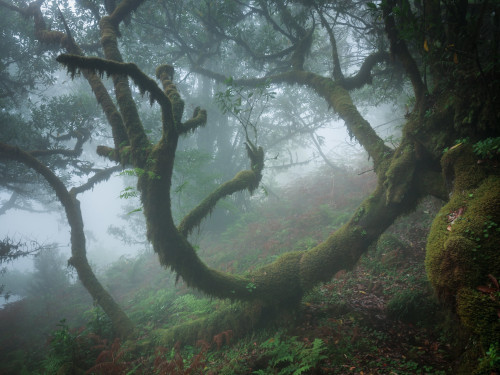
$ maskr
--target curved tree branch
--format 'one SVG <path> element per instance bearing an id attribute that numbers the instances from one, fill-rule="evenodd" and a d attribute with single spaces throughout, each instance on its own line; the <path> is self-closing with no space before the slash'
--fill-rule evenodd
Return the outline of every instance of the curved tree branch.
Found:
<path id="1" fill-rule="evenodd" d="M 367 84 L 372 84 L 372 78 L 371 71 L 377 64 L 390 61 L 390 54 L 384 51 L 379 51 L 368 56 L 364 61 L 356 75 L 346 78 L 340 81 L 342 86 L 349 91 L 361 88 Z"/>
<path id="2" fill-rule="evenodd" d="M 71 193 L 75 195 L 75 196 L 88 190 L 93 188 L 97 183 L 108 180 L 114 172 L 118 172 L 124 168 L 120 165 L 113 167 L 96 171 L 96 172 L 86 183 L 79 186 L 71 189 Z"/>
<path id="3" fill-rule="evenodd" d="M 75 55 L 62 54 L 58 56 L 56 60 L 67 67 L 69 73 L 73 78 L 77 71 L 86 70 L 98 75 L 102 76 L 105 71 L 107 75 L 118 75 L 127 76 L 131 78 L 139 89 L 142 94 L 149 93 L 151 105 L 155 100 L 161 106 L 171 106 L 170 102 L 168 98 L 162 90 L 158 86 L 154 80 L 150 78 L 139 69 L 136 64 L 130 63 L 125 63 L 108 60 L 96 57 L 87 57 Z"/>
<path id="4" fill-rule="evenodd" d="M 370 125 L 362 116 L 353 103 L 348 91 L 339 83 L 333 80 L 311 72 L 297 71 L 292 71 L 271 76 L 253 79 L 245 79 L 233 80 L 233 84 L 241 86 L 255 87 L 266 82 L 277 83 L 300 84 L 304 85 L 312 89 L 319 95 L 324 98 L 345 123 L 349 134 L 355 138 L 373 159 L 376 167 L 384 160 L 392 154 L 392 151 L 376 133 Z M 220 82 L 225 82 L 228 78 L 221 74 L 213 72 L 203 68 L 197 67 L 193 69 L 198 73 L 203 74 Z"/>
<path id="5" fill-rule="evenodd" d="M 261 147 L 257 148 L 250 143 L 246 145 L 248 154 L 251 161 L 251 170 L 240 171 L 234 178 L 221 185 L 213 192 L 208 196 L 182 220 L 178 227 L 179 232 L 186 238 L 215 207 L 219 200 L 236 192 L 247 189 L 251 192 L 257 188 L 262 177 L 262 172 L 264 165 L 264 153 Z"/>
<path id="6" fill-rule="evenodd" d="M 79 203 L 74 194 L 68 191 L 61 180 L 48 168 L 35 158 L 28 153 L 23 151 L 18 148 L 0 142 L 0 159 L 14 160 L 23 164 L 42 175 L 52 188 L 65 210 L 68 223 L 71 229 L 71 244 L 72 256 L 68 262 L 75 268 L 82 283 L 96 301 L 103 309 L 110 318 L 116 330 L 121 337 L 126 337 L 132 334 L 134 329 L 132 323 L 127 316 L 116 303 L 109 293 L 104 289 L 97 279 L 90 266 L 86 257 L 86 242 L 83 227 L 83 223 Z"/>

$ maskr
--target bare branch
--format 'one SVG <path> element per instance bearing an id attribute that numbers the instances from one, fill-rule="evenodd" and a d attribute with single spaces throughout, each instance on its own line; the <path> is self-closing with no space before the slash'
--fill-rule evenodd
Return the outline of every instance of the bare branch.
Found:
<path id="1" fill-rule="evenodd" d="M 82 283 L 93 297 L 100 305 L 114 323 L 117 330 L 120 330 L 120 336 L 125 337 L 133 333 L 133 324 L 109 294 L 98 281 L 89 264 L 86 255 L 86 242 L 83 227 L 83 222 L 79 202 L 66 188 L 63 183 L 53 172 L 34 157 L 16 147 L 0 142 L 0 159 L 14 160 L 27 166 L 43 176 L 52 188 L 65 210 L 68 222 L 71 229 L 71 244 L 72 256 L 68 263 L 74 266 Z"/>

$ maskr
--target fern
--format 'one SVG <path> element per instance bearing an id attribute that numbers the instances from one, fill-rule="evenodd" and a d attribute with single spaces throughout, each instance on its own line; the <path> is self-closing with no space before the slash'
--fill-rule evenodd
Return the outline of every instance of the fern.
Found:
<path id="1" fill-rule="evenodd" d="M 327 357 L 322 353 L 326 350 L 322 339 L 315 339 L 310 347 L 305 343 L 298 341 L 296 337 L 292 337 L 285 340 L 280 339 L 279 333 L 272 338 L 263 343 L 260 347 L 264 350 L 262 357 L 272 357 L 269 361 L 267 369 L 262 369 L 252 372 L 258 375 L 265 375 L 271 373 L 276 373 L 277 369 L 279 375 L 299 375 L 316 367 L 320 361 Z"/>

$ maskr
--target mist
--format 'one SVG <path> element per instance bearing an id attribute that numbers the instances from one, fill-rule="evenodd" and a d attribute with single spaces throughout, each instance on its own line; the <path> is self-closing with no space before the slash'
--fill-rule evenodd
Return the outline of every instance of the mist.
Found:
<path id="1" fill-rule="evenodd" d="M 0 351 L 0 374 L 258 374 L 262 375 L 391 374 L 495 374 L 500 372 L 499 229 L 500 94 L 498 4 L 494 2 L 301 1 L 273 0 L 42 1 L 28 4 L 0 1 Z"/>

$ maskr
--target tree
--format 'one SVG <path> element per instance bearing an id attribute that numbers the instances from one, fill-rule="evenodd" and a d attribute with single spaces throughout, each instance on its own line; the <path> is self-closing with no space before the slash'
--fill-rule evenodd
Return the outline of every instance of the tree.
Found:
<path id="1" fill-rule="evenodd" d="M 95 36 L 84 27 L 71 26 L 62 18 L 61 32 L 48 30 L 38 1 L 27 7 L 0 4 L 35 20 L 35 37 L 41 42 L 66 49 L 57 59 L 74 77 L 78 72 L 87 80 L 106 117 L 113 136 L 113 146 L 98 146 L 97 154 L 134 169 L 147 227 L 147 236 L 162 264 L 177 273 L 188 285 L 215 297 L 289 305 L 299 301 L 305 291 L 322 281 L 328 280 L 339 270 L 352 267 L 360 257 L 397 217 L 413 209 L 421 198 L 432 194 L 447 202 L 435 220 L 429 237 L 426 263 L 429 277 L 440 297 L 456 310 L 462 321 L 480 337 L 483 351 L 500 338 L 499 302 L 484 284 L 500 275 L 500 258 L 497 252 L 500 195 L 498 170 L 499 126 L 498 58 L 500 34 L 497 2 L 405 1 L 388 0 L 368 3 L 353 1 L 238 1 L 208 0 L 201 2 L 123 0 L 117 4 L 105 1 L 106 9 L 96 1 L 76 2 L 99 26 L 102 55 L 86 58 L 76 39 Z M 350 135 L 367 151 L 378 177 L 378 185 L 343 227 L 310 251 L 286 253 L 275 262 L 245 276 L 222 273 L 204 265 L 187 238 L 223 198 L 241 190 L 253 191 L 259 186 L 266 156 L 249 131 L 245 132 L 245 147 L 251 166 L 220 185 L 179 222 L 173 222 L 170 191 L 179 139 L 206 125 L 208 113 L 196 106 L 191 117 L 186 117 L 172 66 L 163 62 L 175 62 L 181 69 L 226 84 L 252 88 L 270 84 L 282 90 L 292 84 L 314 91 L 344 123 Z M 96 280 L 85 258 L 85 241 L 75 188 L 69 192 L 56 175 L 31 153 L 1 142 L 0 159 L 21 162 L 44 176 L 65 208 L 72 233 L 72 263 L 85 286 L 110 317 L 120 334 L 126 337 L 133 325 Z M 371 84 L 382 96 L 398 96 L 406 86 L 414 94 L 399 146 L 394 149 L 385 144 L 354 103 L 353 94 Z M 161 108 L 161 129 L 158 141 L 149 138 L 138 113 L 138 98 L 130 84 Z M 151 46 L 152 53 L 144 61 L 144 72 L 136 64 L 123 62 L 122 50 L 130 56 Z M 104 73 L 112 79 L 117 106 L 101 81 Z M 154 65 L 160 86 L 146 74 Z M 390 78 L 407 76 L 406 85 Z M 139 35 L 145 44 L 133 43 Z"/>

